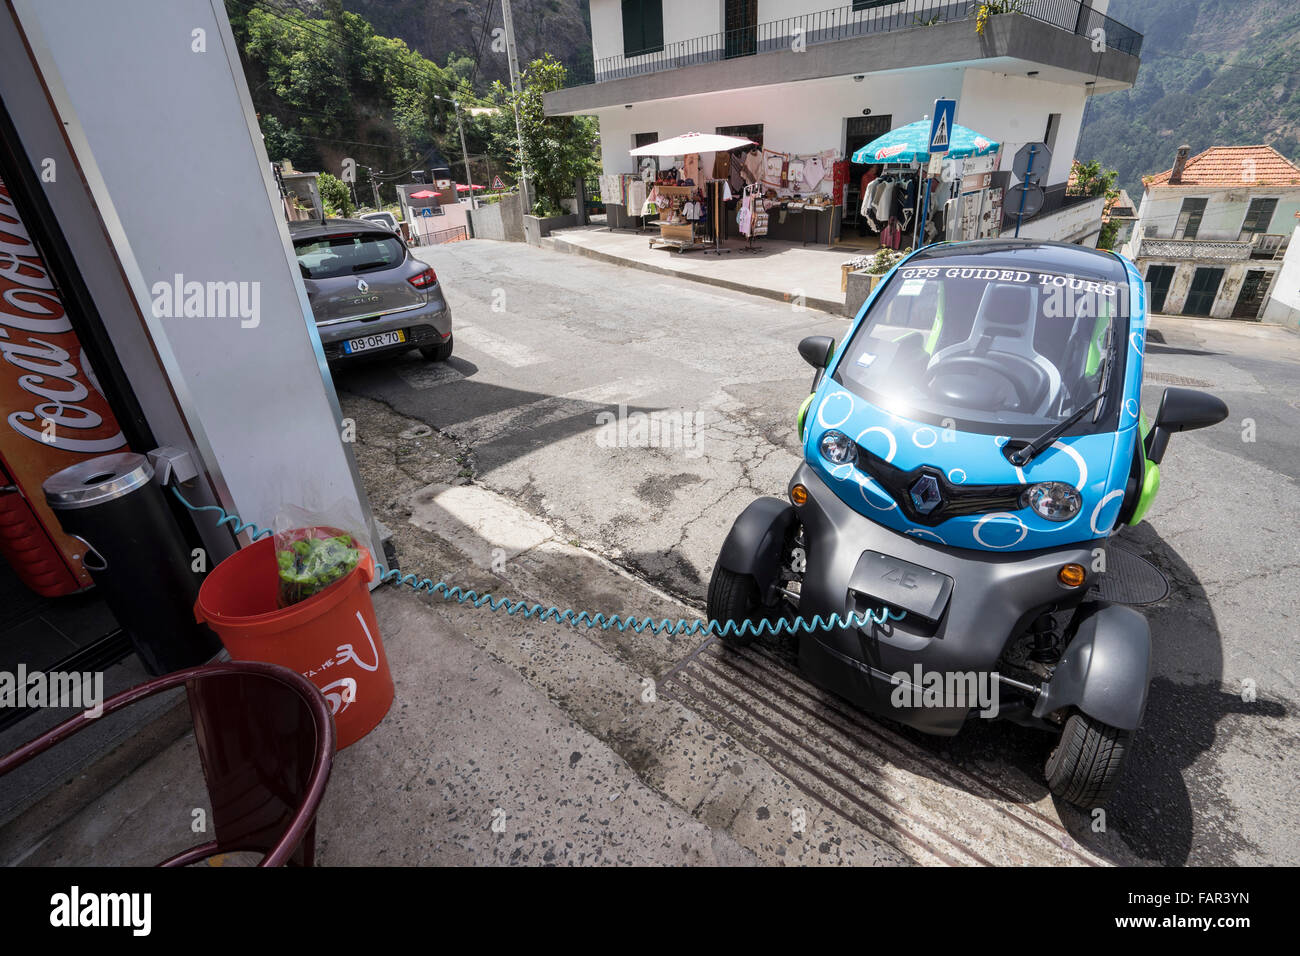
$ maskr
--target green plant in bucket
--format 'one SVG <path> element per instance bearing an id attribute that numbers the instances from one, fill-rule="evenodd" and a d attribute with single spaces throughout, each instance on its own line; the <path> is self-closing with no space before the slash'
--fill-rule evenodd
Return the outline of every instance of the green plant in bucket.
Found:
<path id="1" fill-rule="evenodd" d="M 276 553 L 280 579 L 279 602 L 282 607 L 290 606 L 316 594 L 347 575 L 360 561 L 360 553 L 350 535 L 343 534 L 327 537 L 313 537 L 308 530 L 308 536 L 287 543 L 287 547 L 278 549 Z"/>

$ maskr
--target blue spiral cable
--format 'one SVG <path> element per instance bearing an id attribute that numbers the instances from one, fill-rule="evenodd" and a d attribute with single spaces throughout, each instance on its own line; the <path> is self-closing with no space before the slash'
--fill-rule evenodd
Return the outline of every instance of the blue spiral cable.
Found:
<path id="1" fill-rule="evenodd" d="M 489 592 L 479 593 L 474 590 L 388 569 L 381 565 L 377 569 L 381 583 L 403 585 L 441 597 L 446 601 L 496 612 L 504 609 L 509 617 L 522 613 L 524 618 L 608 630 L 613 627 L 619 632 L 630 630 L 639 633 L 693 636 L 707 634 L 725 637 L 810 633 L 885 623 L 891 620 L 901 620 L 906 614 L 889 610 L 854 612 L 847 614 L 816 615 L 809 620 L 799 616 L 792 619 L 724 621 L 699 619 L 641 618 L 589 613 L 494 596 Z M 273 533 L 271 529 L 260 529 L 217 506 L 207 505 L 195 506 L 184 497 L 178 487 L 172 486 L 173 495 L 191 512 L 209 512 L 217 514 L 216 526 L 230 525 L 236 535 L 248 529 L 254 541 Z"/>

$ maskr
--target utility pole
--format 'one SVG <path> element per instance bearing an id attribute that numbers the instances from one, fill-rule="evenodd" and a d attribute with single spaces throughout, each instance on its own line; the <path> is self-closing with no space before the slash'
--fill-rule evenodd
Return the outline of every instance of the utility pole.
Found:
<path id="1" fill-rule="evenodd" d="M 502 0 L 503 17 L 512 90 L 517 100 L 520 89 L 519 73 L 510 0 Z M 532 209 L 530 182 L 525 156 L 521 124 L 517 103 L 513 103 L 520 155 L 521 190 L 526 210 L 529 214 Z"/>
<path id="2" fill-rule="evenodd" d="M 470 198 L 471 200 L 470 207 L 475 208 L 474 201 L 473 186 L 473 182 L 460 108 L 460 104 L 456 101 L 453 101 L 458 127 L 464 161 L 466 183 L 469 187 Z"/>
<path id="3" fill-rule="evenodd" d="M 373 168 L 367 167 L 370 177 L 373 193 L 376 210 L 382 210 L 382 206 L 379 193 L 377 182 Z"/>

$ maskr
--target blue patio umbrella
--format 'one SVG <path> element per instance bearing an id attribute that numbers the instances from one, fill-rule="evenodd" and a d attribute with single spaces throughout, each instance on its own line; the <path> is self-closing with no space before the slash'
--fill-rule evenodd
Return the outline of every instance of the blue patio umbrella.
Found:
<path id="1" fill-rule="evenodd" d="M 852 156 L 852 161 L 859 164 L 928 162 L 930 158 L 929 145 L 931 120 L 927 117 L 919 121 L 894 129 L 857 150 Z M 1000 144 L 964 126 L 953 124 L 950 136 L 950 144 L 946 156 L 954 158 L 965 158 L 987 155 L 1000 149 Z M 916 227 L 916 244 L 918 249 L 924 240 L 924 222 L 928 214 L 930 189 L 927 177 L 920 217 Z"/>
<path id="2" fill-rule="evenodd" d="M 928 150 L 931 121 L 927 118 L 890 131 L 852 153 L 852 161 L 859 164 L 927 162 L 931 156 Z M 946 155 L 955 158 L 965 158 L 985 155 L 996 152 L 1002 145 L 964 126 L 954 124 L 950 138 L 950 146 Z"/>

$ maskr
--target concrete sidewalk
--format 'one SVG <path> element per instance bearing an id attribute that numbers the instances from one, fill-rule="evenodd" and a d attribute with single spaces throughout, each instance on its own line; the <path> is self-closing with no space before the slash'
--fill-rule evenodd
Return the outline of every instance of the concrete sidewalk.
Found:
<path id="1" fill-rule="evenodd" d="M 600 226 L 555 230 L 544 243 L 557 250 L 584 255 L 598 260 L 788 302 L 841 316 L 846 298 L 840 287 L 842 263 L 864 255 L 865 251 L 763 239 L 756 240 L 754 252 L 743 251 L 747 243 L 735 237 L 722 243 L 727 252 L 719 255 L 705 249 L 681 254 L 667 249 L 651 249 L 649 241 L 658 231 L 649 227 L 644 233 L 616 231 Z"/>

